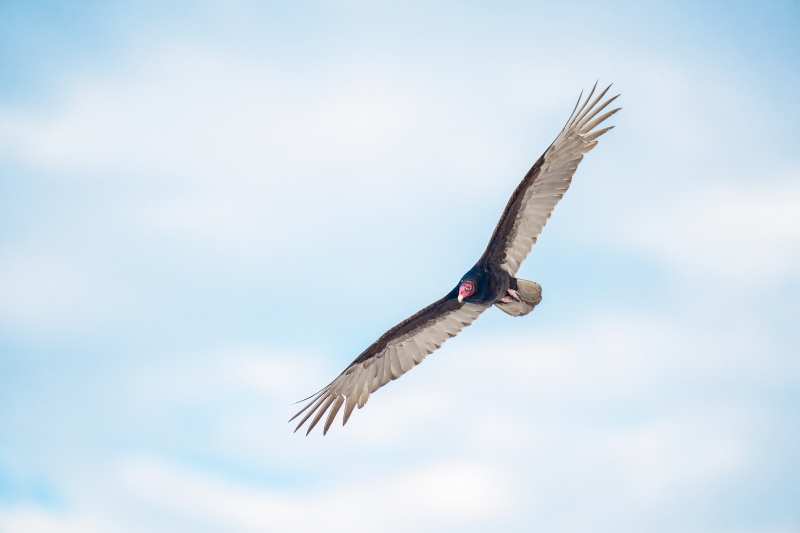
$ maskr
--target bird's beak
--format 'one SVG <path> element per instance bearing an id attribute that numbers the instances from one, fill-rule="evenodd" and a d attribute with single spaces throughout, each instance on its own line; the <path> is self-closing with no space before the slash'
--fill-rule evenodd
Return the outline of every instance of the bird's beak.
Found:
<path id="1" fill-rule="evenodd" d="M 457 298 L 457 299 L 459 303 L 463 303 L 463 295 L 461 294 L 459 294 Z"/>

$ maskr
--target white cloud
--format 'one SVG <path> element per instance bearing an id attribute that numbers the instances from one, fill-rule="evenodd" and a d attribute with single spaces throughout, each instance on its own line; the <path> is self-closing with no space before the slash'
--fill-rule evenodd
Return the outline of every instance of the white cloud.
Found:
<path id="1" fill-rule="evenodd" d="M 283 351 L 267 350 L 250 347 L 230 347 L 211 351 L 207 353 L 172 354 L 167 363 L 131 377 L 130 381 L 135 396 L 139 396 L 134 391 L 160 381 L 166 386 L 158 388 L 165 396 L 156 399 L 149 394 L 147 398 L 155 403 L 190 400 L 194 401 L 230 391 L 245 392 L 267 400 L 283 399 L 286 395 L 297 394 L 298 389 L 312 379 L 326 379 L 319 367 L 313 364 L 316 358 L 299 351 Z"/>
<path id="2" fill-rule="evenodd" d="M 119 206 L 123 213 L 149 233 L 190 240 L 195 238 L 231 250 L 250 252 L 313 232 L 332 218 L 374 216 L 420 203 L 415 196 L 433 172 L 438 174 L 437 189 L 468 183 L 484 183 L 504 142 L 477 127 L 462 128 L 464 103 L 439 89 L 432 90 L 420 80 L 374 66 L 336 74 L 282 69 L 254 60 L 240 60 L 203 50 L 175 46 L 162 53 L 159 61 L 121 75 L 81 78 L 65 88 L 57 108 L 46 113 L 11 106 L 0 110 L 0 145 L 10 157 L 47 172 L 50 178 L 91 183 L 95 180 L 134 183 L 143 191 L 156 187 L 158 194 L 135 197 L 133 205 Z M 339 203 L 346 196 L 347 210 Z"/>
<path id="3" fill-rule="evenodd" d="M 620 475 L 628 477 L 630 496 L 649 506 L 662 504 L 664 498 L 693 493 L 721 479 L 725 479 L 740 471 L 746 456 L 746 451 L 739 427 L 727 421 L 717 419 L 722 413 L 702 413 L 703 417 L 684 416 L 679 419 L 657 421 L 652 424 L 630 430 L 624 430 L 608 437 L 605 443 L 605 451 L 620 468 Z M 710 424 L 709 419 L 716 419 Z"/>
<path id="4" fill-rule="evenodd" d="M 794 275 L 800 267 L 800 188 L 797 184 L 796 173 L 790 173 L 790 179 L 770 184 L 697 191 L 690 199 L 683 199 L 653 209 L 639 218 L 640 222 L 626 230 L 630 240 L 639 248 L 660 258 L 686 276 L 698 276 L 715 283 L 734 284 L 735 290 L 748 289 L 748 285 L 761 286 L 774 284 Z"/>
<path id="5" fill-rule="evenodd" d="M 8 253 L 0 258 L 0 323 L 10 329 L 27 332 L 64 331 L 98 317 L 96 306 L 98 302 L 90 275 L 64 255 L 41 252 L 27 251 L 13 254 Z"/>
<path id="6" fill-rule="evenodd" d="M 57 112 L 45 115 L 12 108 L 0 111 L 0 140 L 30 164 L 71 172 L 101 174 L 105 178 L 145 180 L 183 179 L 198 183 L 211 179 L 224 183 L 251 182 L 287 184 L 302 177 L 322 182 L 333 172 L 358 164 L 384 173 L 371 179 L 384 179 L 388 163 L 403 154 L 429 162 L 444 158 L 458 165 L 474 166 L 482 144 L 465 132 L 450 131 L 448 142 L 437 142 L 444 118 L 453 112 L 442 94 L 429 94 L 413 81 L 373 68 L 360 74 L 338 75 L 282 70 L 260 62 L 249 62 L 185 47 L 169 47 L 157 63 L 119 77 L 80 80 L 69 87 Z M 459 146 L 449 154 L 446 148 Z"/>
<path id="7" fill-rule="evenodd" d="M 79 514 L 72 512 L 61 512 L 30 505 L 20 505 L 11 507 L 0 507 L 0 527 L 5 531 L 28 533 L 107 533 L 111 531 L 125 532 L 131 530 L 127 524 L 108 522 L 95 515 Z"/>
<path id="8" fill-rule="evenodd" d="M 310 492 L 282 491 L 238 484 L 151 458 L 140 457 L 126 459 L 107 475 L 108 484 L 102 493 L 72 510 L 59 512 L 31 507 L 6 509 L 0 518 L 0 527 L 16 531 L 176 531 L 251 531 L 300 532 L 323 529 L 332 532 L 387 531 L 432 531 L 448 526 L 466 525 L 477 519 L 483 519 L 502 510 L 511 488 L 495 471 L 478 464 L 452 462 L 414 468 L 406 472 L 382 473 L 363 479 L 346 479 Z M 111 514 L 97 516 L 97 503 L 102 503 Z"/>

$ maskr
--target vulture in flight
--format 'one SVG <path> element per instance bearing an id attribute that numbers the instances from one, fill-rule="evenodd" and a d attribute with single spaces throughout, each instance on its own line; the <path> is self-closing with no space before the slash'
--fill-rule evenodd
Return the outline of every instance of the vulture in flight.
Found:
<path id="1" fill-rule="evenodd" d="M 527 173 L 511 196 L 482 256 L 449 293 L 387 331 L 354 360 L 344 371 L 322 390 L 308 398 L 308 403 L 289 422 L 304 414 L 295 431 L 310 419 L 306 436 L 328 412 L 323 431 L 325 435 L 340 409 L 344 406 L 343 425 L 347 422 L 355 407 L 363 408 L 371 393 L 407 372 L 467 326 L 492 305 L 514 317 L 527 315 L 541 300 L 540 284 L 514 277 L 521 264 L 531 250 L 556 205 L 568 188 L 578 165 L 585 154 L 595 147 L 598 138 L 614 126 L 595 129 L 621 108 L 600 113 L 620 95 L 602 101 L 610 86 L 592 99 L 596 85 L 581 104 L 581 94 L 564 128 Z"/>

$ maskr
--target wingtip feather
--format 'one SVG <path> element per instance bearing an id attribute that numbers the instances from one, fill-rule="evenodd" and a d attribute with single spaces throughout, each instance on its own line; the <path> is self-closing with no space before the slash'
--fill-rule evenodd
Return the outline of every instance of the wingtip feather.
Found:
<path id="1" fill-rule="evenodd" d="M 570 123 L 572 124 L 576 122 L 577 116 L 580 116 L 582 112 L 583 114 L 584 109 L 594 93 L 595 89 L 596 89 L 597 83 L 595 83 L 595 84 L 590 92 L 587 96 L 580 108 L 576 116 Z"/>
<path id="2" fill-rule="evenodd" d="M 328 409 L 330 405 L 334 400 L 334 396 L 327 396 L 325 402 L 317 409 L 317 413 L 307 429 L 306 436 L 310 433 Z"/>
<path id="3" fill-rule="evenodd" d="M 577 129 L 582 130 L 586 125 L 590 121 L 599 113 L 620 96 L 621 95 L 617 94 L 604 102 L 600 105 L 587 110 L 585 114 L 580 119 L 576 121 L 576 125 Z"/>
<path id="4" fill-rule="evenodd" d="M 342 425 L 345 425 L 349 419 L 356 405 L 356 400 L 355 395 L 349 395 L 347 399 L 343 416 L 343 420 Z"/>
<path id="5" fill-rule="evenodd" d="M 324 394 L 324 388 L 323 391 L 318 392 L 302 401 L 308 400 L 313 397 L 304 407 L 291 418 L 287 421 L 290 422 L 295 419 L 299 416 L 318 400 L 317 399 Z M 298 401 L 294 404 L 299 403 Z"/>
<path id="6" fill-rule="evenodd" d="M 616 126 L 610 126 L 601 129 L 590 133 L 583 136 L 583 140 L 586 142 L 590 142 L 595 141 L 601 136 L 615 127 Z"/>
<path id="7" fill-rule="evenodd" d="M 608 91 L 612 87 L 610 85 L 599 93 L 595 99 L 591 102 L 581 114 L 575 118 L 574 123 L 580 125 L 584 121 L 586 116 L 591 113 L 594 115 L 598 111 L 593 111 L 598 103 Z M 612 99 L 602 104 L 601 109 L 610 103 L 614 99 Z"/>
<path id="8" fill-rule="evenodd" d="M 323 429 L 323 435 L 326 435 L 339 410 L 341 406 L 344 401 L 344 397 L 340 395 L 337 395 L 336 399 L 331 407 Z"/>
<path id="9" fill-rule="evenodd" d="M 592 129 L 603 122 L 608 118 L 618 112 L 622 108 L 617 108 L 611 110 L 596 118 L 581 128 L 580 131 L 581 134 L 585 134 L 591 132 Z"/>
<path id="10" fill-rule="evenodd" d="M 298 416 L 301 413 L 310 407 L 312 407 L 306 415 L 298 424 L 295 430 L 295 432 L 316 412 L 320 404 L 324 401 L 325 397 L 323 396 L 316 399 L 311 402 L 297 415 L 294 416 L 292 420 Z"/>
<path id="11" fill-rule="evenodd" d="M 581 101 L 583 93 L 582 89 L 574 107 L 571 113 L 566 122 L 565 127 L 570 124 L 575 113 Z"/>

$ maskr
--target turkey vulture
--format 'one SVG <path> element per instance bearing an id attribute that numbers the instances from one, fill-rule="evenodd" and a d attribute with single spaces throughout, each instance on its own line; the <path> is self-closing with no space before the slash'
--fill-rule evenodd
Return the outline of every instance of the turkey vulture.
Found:
<path id="1" fill-rule="evenodd" d="M 322 434 L 327 433 L 339 410 L 344 404 L 343 425 L 347 422 L 355 406 L 362 408 L 371 394 L 390 381 L 398 378 L 471 323 L 492 304 L 511 316 L 526 316 L 541 300 L 541 287 L 537 283 L 515 278 L 518 269 L 532 248 L 555 206 L 565 193 L 583 156 L 595 146 L 598 138 L 614 126 L 594 129 L 621 108 L 616 108 L 599 115 L 618 95 L 601 102 L 610 86 L 589 102 L 596 88 L 597 83 L 581 105 L 582 93 L 566 124 L 554 141 L 526 174 L 507 204 L 483 255 L 447 295 L 391 328 L 364 351 L 335 379 L 321 391 L 305 400 L 311 400 L 289 422 L 307 411 L 294 432 L 313 416 L 306 433 L 307 436 L 324 414 L 328 413 Z"/>

